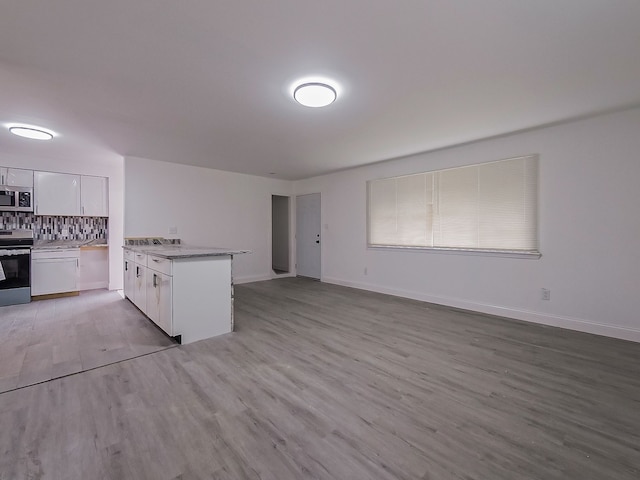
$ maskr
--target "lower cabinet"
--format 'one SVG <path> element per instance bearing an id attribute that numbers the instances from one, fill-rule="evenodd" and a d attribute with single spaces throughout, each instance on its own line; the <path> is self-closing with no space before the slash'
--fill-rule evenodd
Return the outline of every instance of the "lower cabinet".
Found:
<path id="1" fill-rule="evenodd" d="M 125 256 L 124 265 L 124 295 L 128 298 L 133 301 L 134 295 L 135 271 L 135 262 L 131 259 L 127 259 Z"/>
<path id="2" fill-rule="evenodd" d="M 146 312 L 146 292 L 147 288 L 146 281 L 147 276 L 146 273 L 146 255 L 136 254 L 129 250 L 124 250 L 124 295 L 131 300 L 141 311 Z"/>
<path id="3" fill-rule="evenodd" d="M 73 249 L 39 250 L 33 250 L 31 262 L 31 295 L 35 296 L 62 293 L 73 292 L 78 291 L 79 254 L 79 249 Z"/>
<path id="4" fill-rule="evenodd" d="M 172 317 L 172 293 L 171 260 L 134 252 L 130 250 L 124 250 L 124 295 L 129 299 L 159 327 L 169 335 L 174 336 Z"/>
<path id="5" fill-rule="evenodd" d="M 147 286 L 146 284 L 147 270 L 146 266 L 136 263 L 134 265 L 134 277 L 133 296 L 132 301 L 138 308 L 144 312 L 146 312 L 146 296 Z"/>
<path id="6" fill-rule="evenodd" d="M 147 291 L 146 293 L 147 307 L 146 315 L 157 325 L 170 336 L 173 336 L 172 319 L 172 277 L 163 273 L 158 272 L 148 268 L 147 271 Z"/>

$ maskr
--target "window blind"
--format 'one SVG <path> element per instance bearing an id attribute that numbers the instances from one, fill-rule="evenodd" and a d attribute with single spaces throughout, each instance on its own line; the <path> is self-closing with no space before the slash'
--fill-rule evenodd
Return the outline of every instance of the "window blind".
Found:
<path id="1" fill-rule="evenodd" d="M 368 245 L 373 246 L 387 246 L 537 252 L 538 156 L 534 155 L 506 160 L 411 175 L 368 181 Z"/>

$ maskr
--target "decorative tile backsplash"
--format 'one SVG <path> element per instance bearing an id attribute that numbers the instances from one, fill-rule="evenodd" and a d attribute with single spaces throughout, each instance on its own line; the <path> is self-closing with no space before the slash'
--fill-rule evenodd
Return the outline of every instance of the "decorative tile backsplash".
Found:
<path id="1" fill-rule="evenodd" d="M 64 239 L 83 240 L 104 239 L 108 239 L 108 218 L 104 217 L 75 217 L 53 216 L 36 216 L 32 213 L 18 212 L 0 212 L 0 229 L 32 229 L 36 240 L 59 240 Z"/>

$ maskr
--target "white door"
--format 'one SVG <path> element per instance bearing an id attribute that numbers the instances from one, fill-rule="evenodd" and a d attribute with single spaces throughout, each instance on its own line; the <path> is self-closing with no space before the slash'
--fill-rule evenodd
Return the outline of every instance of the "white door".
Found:
<path id="1" fill-rule="evenodd" d="M 296 196 L 296 231 L 297 275 L 318 279 L 322 278 L 321 277 L 321 198 L 320 193 L 304 195 Z"/>

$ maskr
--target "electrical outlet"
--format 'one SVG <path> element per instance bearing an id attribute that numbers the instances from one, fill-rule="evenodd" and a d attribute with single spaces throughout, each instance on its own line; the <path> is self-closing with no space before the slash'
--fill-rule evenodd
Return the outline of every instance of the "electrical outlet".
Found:
<path id="1" fill-rule="evenodd" d="M 541 299 L 546 301 L 550 301 L 550 290 L 545 288 L 542 288 L 541 291 Z"/>
<path id="2" fill-rule="evenodd" d="M 364 275 L 368 275 L 368 269 L 366 266 L 364 269 Z"/>
<path id="3" fill-rule="evenodd" d="M 169 226 L 168 233 L 171 234 L 177 234 L 178 232 L 178 228 L 175 226 L 171 226 L 170 228 Z"/>

